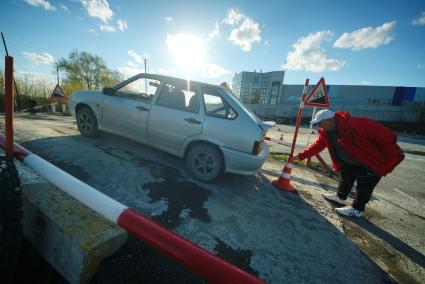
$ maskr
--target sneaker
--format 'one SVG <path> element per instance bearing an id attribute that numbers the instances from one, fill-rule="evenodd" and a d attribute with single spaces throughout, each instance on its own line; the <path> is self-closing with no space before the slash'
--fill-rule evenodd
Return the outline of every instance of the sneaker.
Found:
<path id="1" fill-rule="evenodd" d="M 359 211 L 356 209 L 350 206 L 345 206 L 347 207 L 337 208 L 335 209 L 338 213 L 345 216 L 354 217 L 361 217 L 363 216 L 363 212 Z"/>
<path id="2" fill-rule="evenodd" d="M 323 194 L 322 196 L 327 200 L 333 202 L 335 202 L 342 205 L 346 205 L 345 200 L 342 199 L 337 196 L 338 195 L 332 194 Z"/>

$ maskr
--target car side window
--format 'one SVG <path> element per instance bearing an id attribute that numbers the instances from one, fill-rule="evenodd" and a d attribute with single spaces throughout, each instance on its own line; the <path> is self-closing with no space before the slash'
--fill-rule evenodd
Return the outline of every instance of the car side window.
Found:
<path id="1" fill-rule="evenodd" d="M 156 92 L 156 91 L 160 84 L 160 81 L 152 79 L 144 78 L 140 78 L 134 81 L 133 81 L 122 87 L 116 91 L 116 95 L 122 97 L 143 101 L 147 102 L 151 102 Z"/>
<path id="2" fill-rule="evenodd" d="M 157 105 L 169 108 L 195 113 L 199 113 L 199 96 L 197 96 L 195 91 L 191 88 L 183 85 L 170 83 L 165 83 L 161 90 L 157 101 Z"/>
<path id="3" fill-rule="evenodd" d="M 204 89 L 202 93 L 203 93 L 203 97 L 205 105 L 205 111 L 207 115 L 213 116 L 226 119 L 235 119 L 237 116 L 237 114 L 227 101 L 220 96 L 216 91 L 212 90 Z"/>

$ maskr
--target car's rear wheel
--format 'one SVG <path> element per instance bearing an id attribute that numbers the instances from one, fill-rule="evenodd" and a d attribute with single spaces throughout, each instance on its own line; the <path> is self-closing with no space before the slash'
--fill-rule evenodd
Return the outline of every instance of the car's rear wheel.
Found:
<path id="1" fill-rule="evenodd" d="M 208 144 L 198 144 L 190 149 L 186 156 L 186 166 L 191 175 L 197 179 L 201 181 L 208 182 L 213 180 L 217 178 L 222 174 L 224 166 L 223 158 L 219 149 L 215 146 Z"/>
<path id="2" fill-rule="evenodd" d="M 79 130 L 82 135 L 89 137 L 93 137 L 97 136 L 99 132 L 98 127 L 98 123 L 96 118 L 93 112 L 87 107 L 81 107 L 77 112 L 76 119 L 77 117 L 77 125 Z"/>

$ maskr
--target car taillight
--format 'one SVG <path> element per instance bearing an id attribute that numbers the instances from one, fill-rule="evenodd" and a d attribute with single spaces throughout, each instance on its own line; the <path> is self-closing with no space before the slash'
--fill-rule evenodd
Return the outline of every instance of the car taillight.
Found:
<path id="1" fill-rule="evenodd" d="M 255 141 L 254 144 L 252 151 L 252 154 L 257 155 L 260 153 L 261 149 L 261 142 L 259 141 Z"/>

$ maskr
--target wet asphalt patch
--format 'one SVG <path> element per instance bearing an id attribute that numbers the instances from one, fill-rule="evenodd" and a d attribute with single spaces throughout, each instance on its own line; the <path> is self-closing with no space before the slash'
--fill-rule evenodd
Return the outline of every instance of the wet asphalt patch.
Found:
<path id="1" fill-rule="evenodd" d="M 152 219 L 165 226 L 172 229 L 180 225 L 183 220 L 180 216 L 183 210 L 190 209 L 189 216 L 204 223 L 211 223 L 211 217 L 208 213 L 208 209 L 204 208 L 204 204 L 208 199 L 211 194 L 208 190 L 194 183 L 174 178 L 166 178 L 161 181 L 155 182 L 149 182 L 143 185 L 143 188 L 149 191 L 148 196 L 152 199 L 148 202 L 151 203 L 162 200 L 166 200 L 168 204 L 168 208 L 159 215 L 151 216 Z"/>
<path id="2" fill-rule="evenodd" d="M 34 142 L 30 141 L 29 142 L 25 142 L 21 145 L 32 151 L 36 152 L 38 156 L 45 160 L 69 174 L 83 182 L 87 182 L 90 178 L 90 175 L 81 167 L 77 165 L 75 165 L 69 162 L 61 161 L 54 160 L 52 156 L 44 153 L 45 149 L 41 149 L 39 145 Z"/>
<path id="3" fill-rule="evenodd" d="M 253 254 L 251 250 L 246 250 L 234 249 L 228 245 L 218 238 L 215 238 L 217 243 L 214 249 L 217 256 L 228 261 L 233 264 L 239 268 L 252 274 L 258 277 L 258 272 L 251 267 L 250 266 L 251 258 Z"/>

